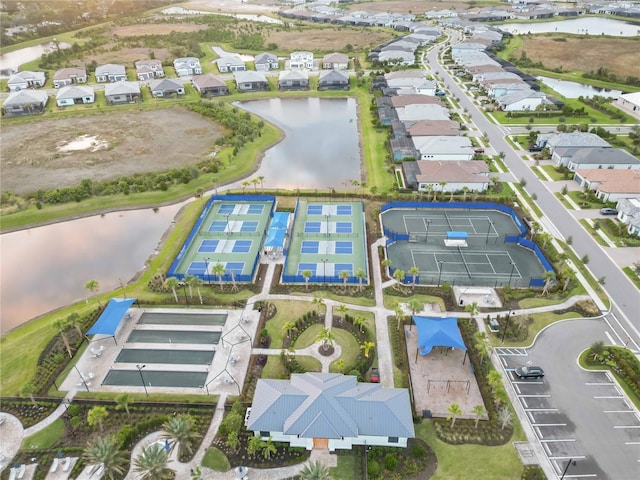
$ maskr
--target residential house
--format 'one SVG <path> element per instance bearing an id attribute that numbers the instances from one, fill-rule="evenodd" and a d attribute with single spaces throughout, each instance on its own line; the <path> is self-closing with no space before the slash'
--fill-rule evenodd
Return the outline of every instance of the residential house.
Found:
<path id="1" fill-rule="evenodd" d="M 640 200 L 635 198 L 629 199 L 620 199 L 615 207 L 618 211 L 618 218 L 622 223 L 626 224 L 628 233 L 632 235 L 640 236 Z"/>
<path id="2" fill-rule="evenodd" d="M 195 57 L 184 57 L 180 58 L 176 58 L 173 63 L 175 71 L 178 76 L 187 76 L 201 74 L 203 73 L 199 59 Z"/>
<path id="3" fill-rule="evenodd" d="M 420 155 L 419 160 L 426 161 L 469 161 L 473 159 L 474 153 L 474 149 L 470 139 L 462 136 L 421 136 L 417 137 L 411 137 L 415 148 Z"/>
<path id="4" fill-rule="evenodd" d="M 246 66 L 242 58 L 238 55 L 228 55 L 219 58 L 215 61 L 218 68 L 219 72 L 224 73 L 229 72 L 242 71 L 246 70 Z"/>
<path id="5" fill-rule="evenodd" d="M 415 64 L 415 56 L 414 52 L 410 51 L 397 50 L 387 50 L 380 52 L 377 56 L 377 62 L 382 63 L 386 63 L 390 65 L 402 65 L 406 66 Z"/>
<path id="6" fill-rule="evenodd" d="M 620 95 L 614 103 L 614 105 L 637 119 L 640 119 L 640 92 L 629 93 Z"/>
<path id="7" fill-rule="evenodd" d="M 204 97 L 227 95 L 229 94 L 229 90 L 226 84 L 222 79 L 211 74 L 205 74 L 201 75 L 195 75 L 192 79 L 192 84 L 197 91 Z"/>
<path id="8" fill-rule="evenodd" d="M 95 102 L 95 92 L 93 88 L 89 86 L 71 85 L 60 88 L 56 96 L 56 104 L 60 107 L 68 106 L 78 104 L 87 104 Z"/>
<path id="9" fill-rule="evenodd" d="M 563 152 L 562 149 L 557 149 L 552 158 L 562 165 L 566 165 L 570 171 L 575 171 L 579 169 L 640 169 L 640 160 L 636 157 L 624 150 L 605 147 L 594 147 L 596 148 L 569 149 Z"/>
<path id="10" fill-rule="evenodd" d="M 126 68 L 122 65 L 114 64 L 107 64 L 98 66 L 95 71 L 96 82 L 100 83 L 109 82 L 114 82 L 123 81 L 127 80 Z"/>
<path id="11" fill-rule="evenodd" d="M 8 81 L 7 84 L 10 91 L 17 91 L 29 88 L 34 88 L 43 87 L 46 81 L 45 74 L 44 72 L 32 71 L 21 71 L 11 76 Z"/>
<path id="12" fill-rule="evenodd" d="M 586 132 L 569 132 L 567 133 L 554 133 L 538 134 L 536 141 L 536 146 L 540 148 L 548 148 L 552 155 L 556 149 L 573 149 L 593 147 L 612 147 L 607 141 L 595 134 Z"/>
<path id="13" fill-rule="evenodd" d="M 531 91 L 530 86 L 525 82 L 521 80 L 515 82 L 494 80 L 495 81 L 488 81 L 481 84 L 482 88 L 484 89 L 488 96 L 492 97 L 498 101 L 504 96 L 523 91 L 527 92 Z"/>
<path id="14" fill-rule="evenodd" d="M 247 428 L 263 439 L 288 443 L 293 447 L 301 447 L 310 450 L 314 448 L 327 448 L 330 452 L 339 449 L 351 449 L 357 445 L 406 447 L 408 439 L 415 436 L 408 389 L 382 387 L 379 383 L 359 383 L 357 377 L 332 373 L 291 374 L 290 380 L 258 379 L 252 405 L 248 417 Z"/>
<path id="15" fill-rule="evenodd" d="M 251 71 L 233 72 L 235 84 L 240 92 L 253 91 L 265 91 L 269 90 L 269 85 L 267 79 L 261 72 Z"/>
<path id="16" fill-rule="evenodd" d="M 437 96 L 433 95 L 424 95 L 412 93 L 410 94 L 395 95 L 390 97 L 391 105 L 396 108 L 403 107 L 414 104 L 431 104 L 443 106 L 441 98 Z"/>
<path id="17" fill-rule="evenodd" d="M 149 80 L 155 78 L 161 78 L 165 76 L 161 60 L 151 59 L 144 59 L 146 60 L 135 61 L 136 75 L 138 80 L 142 81 Z"/>
<path id="18" fill-rule="evenodd" d="M 390 143 L 391 156 L 395 162 L 403 162 L 409 160 L 416 160 L 420 156 L 414 147 L 412 139 L 406 136 L 402 137 L 397 137 L 391 138 Z M 396 120 L 392 121 L 392 125 L 400 122 Z"/>
<path id="19" fill-rule="evenodd" d="M 313 53 L 308 51 L 297 51 L 291 53 L 290 57 L 289 66 L 291 70 L 299 69 L 303 69 L 312 70 L 314 65 L 314 60 Z"/>
<path id="20" fill-rule="evenodd" d="M 149 82 L 149 87 L 153 96 L 166 98 L 167 97 L 173 97 L 186 94 L 184 86 L 181 82 L 174 79 L 165 78 L 163 79 L 154 79 Z"/>
<path id="21" fill-rule="evenodd" d="M 604 202 L 613 202 L 625 198 L 635 198 L 640 199 L 640 170 L 634 170 L 630 171 L 619 169 L 580 169 L 575 171 L 574 180 L 582 187 L 594 191 L 597 197 Z"/>
<path id="22" fill-rule="evenodd" d="M 271 53 L 264 52 L 255 56 L 254 63 L 256 71 L 262 71 L 277 70 L 279 67 L 279 61 L 277 56 Z"/>
<path id="23" fill-rule="evenodd" d="M 74 84 L 82 84 L 87 82 L 87 73 L 85 68 L 81 67 L 71 67 L 59 69 L 55 73 L 53 79 L 54 88 L 58 88 L 69 85 Z"/>
<path id="24" fill-rule="evenodd" d="M 480 192 L 486 191 L 491 183 L 489 167 L 483 161 L 433 161 L 427 162 L 417 161 L 415 162 L 403 162 L 402 167 L 405 183 L 410 189 L 421 191 L 432 191 L 459 192 L 465 190 Z"/>
<path id="25" fill-rule="evenodd" d="M 278 84 L 278 89 L 286 91 L 289 90 L 309 90 L 309 76 L 308 71 L 302 70 L 284 70 L 279 73 Z"/>
<path id="26" fill-rule="evenodd" d="M 504 111 L 535 111 L 537 107 L 545 103 L 546 98 L 546 94 L 528 89 L 530 90 L 522 90 L 513 92 L 498 98 L 497 101 L 500 109 Z"/>
<path id="27" fill-rule="evenodd" d="M 428 80 L 424 77 L 420 78 L 404 77 L 406 78 L 387 78 L 387 85 L 389 88 L 402 89 L 409 91 L 414 94 L 423 95 L 429 95 L 434 96 L 437 90 L 437 86 L 436 82 L 432 80 Z"/>
<path id="28" fill-rule="evenodd" d="M 137 82 L 124 81 L 124 82 L 109 83 L 105 85 L 105 97 L 108 104 L 116 104 L 133 103 L 141 100 L 141 93 L 139 85 Z"/>
<path id="29" fill-rule="evenodd" d="M 344 70 L 348 69 L 349 57 L 344 54 L 335 52 L 325 55 L 322 60 L 322 69 L 329 69 Z"/>
<path id="30" fill-rule="evenodd" d="M 396 108 L 397 118 L 402 121 L 433 120 L 449 120 L 450 113 L 448 109 L 440 105 L 430 104 L 412 104 L 400 108 Z"/>
<path id="31" fill-rule="evenodd" d="M 405 122 L 404 125 L 408 135 L 412 137 L 429 136 L 460 136 L 460 124 L 453 120 L 419 120 Z"/>
<path id="32" fill-rule="evenodd" d="M 48 102 L 48 96 L 46 91 L 30 90 L 22 90 L 9 93 L 2 105 L 2 111 L 4 115 L 8 116 L 34 114 L 43 112 Z"/>
<path id="33" fill-rule="evenodd" d="M 349 79 L 349 74 L 343 70 L 326 70 L 320 72 L 318 84 L 318 90 L 349 90 L 350 86 Z"/>

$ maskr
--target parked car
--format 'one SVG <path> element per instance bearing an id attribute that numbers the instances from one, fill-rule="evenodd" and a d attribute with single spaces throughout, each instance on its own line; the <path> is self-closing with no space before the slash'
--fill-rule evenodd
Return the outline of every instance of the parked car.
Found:
<path id="1" fill-rule="evenodd" d="M 540 152 L 543 150 L 542 147 L 541 147 L 534 145 L 530 145 L 528 149 L 530 153 L 531 152 Z"/>
<path id="2" fill-rule="evenodd" d="M 473 153 L 480 154 L 486 153 L 485 152 L 484 148 L 475 148 Z"/>
<path id="3" fill-rule="evenodd" d="M 515 372 L 516 376 L 521 379 L 534 378 L 540 378 L 544 377 L 544 372 L 542 368 L 538 366 L 523 366 L 515 368 Z"/>
<path id="4" fill-rule="evenodd" d="M 602 215 L 617 215 L 619 211 L 614 208 L 603 208 L 599 210 Z"/>
<path id="5" fill-rule="evenodd" d="M 446 94 L 446 92 L 442 91 L 436 91 L 435 94 L 437 96 L 444 97 Z"/>
<path id="6" fill-rule="evenodd" d="M 379 370 L 379 369 L 374 367 L 371 369 L 371 373 L 370 378 L 371 383 L 380 383 Z"/>

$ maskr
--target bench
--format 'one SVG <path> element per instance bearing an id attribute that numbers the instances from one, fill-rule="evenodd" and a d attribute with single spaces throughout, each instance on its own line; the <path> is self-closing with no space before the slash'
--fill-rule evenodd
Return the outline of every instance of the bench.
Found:
<path id="1" fill-rule="evenodd" d="M 49 471 L 52 473 L 56 472 L 59 463 L 59 459 L 57 458 L 58 457 L 54 458 L 50 469 Z"/>

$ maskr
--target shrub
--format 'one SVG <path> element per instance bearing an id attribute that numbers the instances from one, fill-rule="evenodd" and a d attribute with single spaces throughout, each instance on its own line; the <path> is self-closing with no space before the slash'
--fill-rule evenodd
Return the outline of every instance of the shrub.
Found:
<path id="1" fill-rule="evenodd" d="M 416 459 L 424 457 L 426 453 L 424 449 L 421 445 L 416 443 L 411 448 L 411 456 Z"/>
<path id="2" fill-rule="evenodd" d="M 385 469 L 389 470 L 390 471 L 395 471 L 397 467 L 399 462 L 397 458 L 394 454 L 389 453 L 387 454 L 386 454 L 384 459 Z"/>
<path id="3" fill-rule="evenodd" d="M 372 477 L 376 477 L 380 474 L 381 470 L 380 464 L 375 460 L 372 460 L 368 462 L 367 470 Z"/>

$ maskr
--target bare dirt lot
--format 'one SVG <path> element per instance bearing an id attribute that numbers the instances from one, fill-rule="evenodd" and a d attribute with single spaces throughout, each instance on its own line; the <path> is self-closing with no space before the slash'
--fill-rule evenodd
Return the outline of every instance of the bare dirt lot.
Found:
<path id="1" fill-rule="evenodd" d="M 395 0 L 393 1 L 386 1 L 358 3 L 347 6 L 348 10 L 353 11 L 358 10 L 372 12 L 383 12 L 404 13 L 423 14 L 428 11 L 433 10 L 443 10 L 448 9 L 455 10 L 459 12 L 470 9 L 469 0 L 444 0 L 441 2 L 437 0 Z"/>
<path id="2" fill-rule="evenodd" d="M 124 64 L 125 66 L 132 67 L 136 61 L 150 58 L 150 52 L 153 52 L 155 59 L 162 61 L 174 58 L 172 54 L 167 49 L 159 48 L 127 48 L 113 51 L 111 50 L 97 54 L 91 54 L 87 55 L 81 59 L 76 59 L 71 63 L 78 64 L 86 64 L 94 60 L 99 64 L 113 63 L 120 64 Z"/>
<path id="3" fill-rule="evenodd" d="M 166 35 L 173 31 L 174 32 L 192 32 L 202 30 L 209 28 L 209 25 L 185 24 L 169 24 L 164 23 L 160 24 L 145 24 L 122 26 L 111 29 L 111 32 L 121 37 L 152 35 Z"/>
<path id="4" fill-rule="evenodd" d="M 90 116 L 59 119 L 46 119 L 32 123 L 16 125 L 3 125 L 1 134 L 0 161 L 2 179 L 1 190 L 14 192 L 22 194 L 38 190 L 75 185 L 85 178 L 100 181 L 143 172 L 160 171 L 197 163 L 212 150 L 215 140 L 221 135 L 222 127 L 196 114 L 180 108 L 171 108 L 144 112 L 116 112 Z"/>
<path id="5" fill-rule="evenodd" d="M 547 69 L 561 68 L 566 71 L 574 71 L 587 72 L 602 67 L 608 68 L 610 72 L 622 77 L 631 76 L 640 77 L 640 62 L 638 62 L 638 50 L 640 46 L 640 42 L 633 39 L 589 37 L 584 38 L 572 37 L 559 34 L 553 34 L 548 36 L 538 35 L 527 36 L 525 42 L 525 51 L 527 56 L 535 62 L 541 61 Z M 557 41 L 560 37 L 567 41 Z M 575 52 L 580 52 L 579 56 Z"/>
<path id="6" fill-rule="evenodd" d="M 326 51 L 343 50 L 347 44 L 351 44 L 355 50 L 368 48 L 379 44 L 393 38 L 393 34 L 387 32 L 363 29 L 329 28 L 319 28 L 317 29 L 305 29 L 301 31 L 273 31 L 265 32 L 265 44 L 273 43 L 277 44 L 279 48 L 290 50 L 306 50 L 317 51 L 320 49 Z"/>

